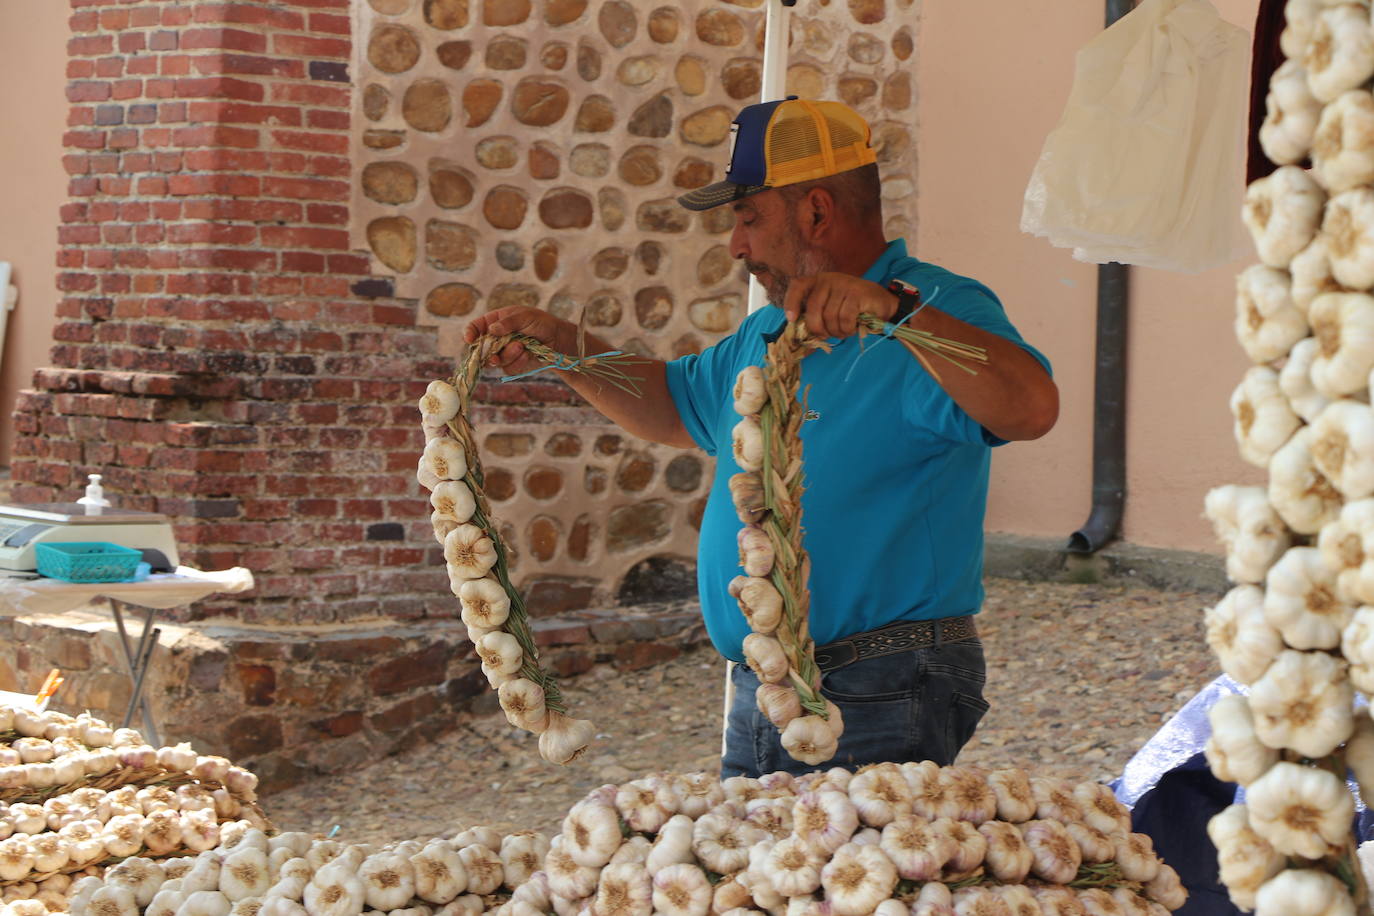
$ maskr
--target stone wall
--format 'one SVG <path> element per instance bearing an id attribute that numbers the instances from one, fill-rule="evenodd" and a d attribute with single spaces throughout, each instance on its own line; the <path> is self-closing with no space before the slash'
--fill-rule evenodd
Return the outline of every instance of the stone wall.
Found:
<path id="1" fill-rule="evenodd" d="M 366 0 L 356 6 L 354 139 L 357 161 L 352 220 L 355 244 L 372 252 L 377 273 L 394 275 L 396 292 L 423 303 L 418 322 L 436 328 L 440 353 L 458 355 L 463 327 L 472 315 L 511 304 L 538 306 L 575 321 L 629 351 L 669 358 L 698 351 L 734 328 L 745 311 L 747 276 L 727 252 L 733 215 L 728 208 L 692 214 L 674 201 L 683 191 L 720 180 L 730 123 L 738 107 L 758 100 L 764 18 L 761 0 L 697 0 L 658 6 L 614 0 Z M 545 412 L 511 425 L 487 411 L 483 426 L 497 509 L 524 564 L 520 581 L 562 583 L 541 594 L 554 602 L 588 593 L 603 601 L 634 586 L 638 570 L 671 569 L 689 579 L 709 460 L 694 453 L 625 440 L 600 423 Z M 844 99 L 875 126 L 891 236 L 906 234 L 914 216 L 915 174 L 911 67 L 918 11 L 910 0 L 801 3 L 792 17 L 787 91 L 807 97 Z"/>

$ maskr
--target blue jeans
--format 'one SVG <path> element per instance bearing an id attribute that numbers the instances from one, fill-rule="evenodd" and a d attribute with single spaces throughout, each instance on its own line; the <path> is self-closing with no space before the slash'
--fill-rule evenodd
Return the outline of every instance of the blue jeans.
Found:
<path id="1" fill-rule="evenodd" d="M 940 765 L 950 765 L 989 708 L 983 697 L 985 670 L 983 646 L 977 638 L 854 662 L 823 675 L 822 694 L 840 708 L 845 726 L 833 759 L 812 767 L 793 759 L 781 746 L 780 732 L 757 708 L 755 692 L 761 682 L 747 665 L 735 664 L 732 677 L 736 693 L 726 724 L 726 750 L 722 760 L 722 778 L 738 775 L 757 776 L 782 770 L 797 774 L 839 766 L 852 770 L 869 763 L 931 760 Z"/>

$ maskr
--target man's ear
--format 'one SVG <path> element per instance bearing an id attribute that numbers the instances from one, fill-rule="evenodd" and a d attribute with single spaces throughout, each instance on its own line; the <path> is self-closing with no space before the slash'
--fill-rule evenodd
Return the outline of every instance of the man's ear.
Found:
<path id="1" fill-rule="evenodd" d="M 823 188 L 811 188 L 802 199 L 802 210 L 799 221 L 802 234 L 810 242 L 816 242 L 835 232 L 837 215 L 834 197 L 829 191 Z"/>

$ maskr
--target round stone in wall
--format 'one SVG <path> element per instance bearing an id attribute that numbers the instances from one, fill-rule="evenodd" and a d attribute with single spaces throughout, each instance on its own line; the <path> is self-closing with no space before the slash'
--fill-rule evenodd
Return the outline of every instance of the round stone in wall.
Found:
<path id="1" fill-rule="evenodd" d="M 840 79 L 838 85 L 838 92 L 841 100 L 851 107 L 858 108 L 877 94 L 878 88 L 876 81 L 866 76 L 845 76 Z"/>
<path id="2" fill-rule="evenodd" d="M 904 26 L 893 35 L 891 44 L 894 55 L 900 60 L 907 60 L 914 51 L 914 43 L 910 29 Z"/>
<path id="3" fill-rule="evenodd" d="M 744 42 L 745 30 L 743 23 L 737 15 L 727 10 L 716 8 L 712 8 L 703 11 L 696 16 L 695 29 L 697 37 L 707 44 L 724 47 L 732 47 Z"/>
<path id="4" fill-rule="evenodd" d="M 618 231 L 624 223 L 628 205 L 624 193 L 617 188 L 606 187 L 599 190 L 597 198 L 602 226 L 608 231 Z"/>
<path id="5" fill-rule="evenodd" d="M 659 58 L 653 55 L 642 55 L 624 59 L 617 68 L 616 77 L 619 82 L 628 86 L 635 87 L 647 84 L 658 77 L 661 65 Z"/>
<path id="6" fill-rule="evenodd" d="M 552 190 L 541 199 L 538 209 L 541 221 L 551 229 L 586 228 L 591 225 L 593 216 L 593 204 L 590 196 L 580 190 L 566 187 Z"/>
<path id="7" fill-rule="evenodd" d="M 585 80 L 590 82 L 599 78 L 602 67 L 602 56 L 600 51 L 585 39 L 579 41 L 577 60 L 577 66 L 578 74 Z"/>
<path id="8" fill-rule="evenodd" d="M 625 442 L 621 436 L 613 434 L 604 434 L 597 437 L 594 444 L 594 450 L 599 456 L 610 457 L 621 453 Z"/>
<path id="9" fill-rule="evenodd" d="M 429 178 L 430 196 L 438 206 L 448 209 L 458 209 L 470 203 L 474 195 L 474 188 L 471 176 L 457 166 L 437 164 L 431 167 Z"/>
<path id="10" fill-rule="evenodd" d="M 585 318 L 587 325 L 595 327 L 612 327 L 620 322 L 623 312 L 623 307 L 618 297 L 612 291 L 600 291 L 592 296 L 586 305 Z"/>
<path id="11" fill-rule="evenodd" d="M 603 177 L 610 172 L 610 149 L 605 144 L 593 143 L 584 143 L 574 147 L 569 156 L 569 167 L 572 172 L 582 177 L 593 178 Z"/>
<path id="12" fill-rule="evenodd" d="M 672 507 L 666 500 L 655 499 L 628 506 L 621 506 L 613 509 L 607 519 L 606 547 L 611 553 L 621 553 L 649 546 L 668 537 L 671 533 Z"/>
<path id="13" fill-rule="evenodd" d="M 561 492 L 563 485 L 563 473 L 555 468 L 536 466 L 526 471 L 524 478 L 525 491 L 536 499 L 547 500 L 554 498 Z"/>
<path id="14" fill-rule="evenodd" d="M 636 248 L 636 257 L 645 273 L 650 276 L 656 276 L 668 260 L 666 248 L 661 243 L 653 241 L 643 241 Z"/>
<path id="15" fill-rule="evenodd" d="M 702 61 L 698 58 L 691 56 L 682 56 L 675 67 L 675 78 L 681 91 L 686 95 L 693 96 L 702 94 L 706 88 L 706 70 Z"/>
<path id="16" fill-rule="evenodd" d="M 505 283 L 498 285 L 492 289 L 489 298 L 489 308 L 493 310 L 510 307 L 536 308 L 540 300 L 540 291 L 535 285 L 524 283 Z M 532 449 L 532 437 L 530 437 L 530 446 L 527 451 Z"/>
<path id="17" fill-rule="evenodd" d="M 598 13 L 598 27 L 602 35 L 611 46 L 618 49 L 632 41 L 637 30 L 637 17 L 634 6 L 624 0 L 605 0 Z"/>
<path id="18" fill-rule="evenodd" d="M 694 530 L 700 531 L 707 501 L 707 498 L 703 496 L 695 500 L 690 504 L 688 512 L 688 521 Z"/>
<path id="19" fill-rule="evenodd" d="M 516 138 L 504 135 L 485 138 L 475 146 L 475 157 L 478 163 L 487 169 L 500 170 L 514 168 L 519 162 L 519 155 Z"/>
<path id="20" fill-rule="evenodd" d="M 405 131 L 368 129 L 363 134 L 363 143 L 368 149 L 385 150 L 397 148 L 405 144 Z"/>
<path id="21" fill-rule="evenodd" d="M 885 121 L 872 125 L 872 143 L 878 165 L 887 165 L 897 162 L 908 152 L 911 142 L 910 134 L 906 126 L 897 121 Z"/>
<path id="22" fill-rule="evenodd" d="M 698 283 L 702 286 L 707 287 L 713 286 L 725 280 L 732 272 L 734 265 L 734 260 L 730 255 L 727 247 L 723 245 L 715 245 L 708 249 L 702 256 L 698 262 L 696 271 Z"/>
<path id="23" fill-rule="evenodd" d="M 369 199 L 386 204 L 402 204 L 414 200 L 418 192 L 418 176 L 411 166 L 403 162 L 372 162 L 364 167 L 361 178 L 361 186 L 364 193 Z"/>
<path id="24" fill-rule="evenodd" d="M 825 76 L 819 69 L 807 64 L 798 64 L 789 67 L 786 76 L 786 85 L 788 94 L 794 94 L 804 98 L 822 98 L 825 94 Z"/>
<path id="25" fill-rule="evenodd" d="M 547 310 L 556 317 L 566 320 L 571 320 L 576 316 L 578 309 L 578 303 L 571 294 L 564 290 L 560 290 L 551 296 L 548 303 Z"/>
<path id="26" fill-rule="evenodd" d="M 482 295 L 471 285 L 459 283 L 448 283 L 434 288 L 426 295 L 425 306 L 427 312 L 440 317 L 458 317 L 471 312 Z"/>
<path id="27" fill-rule="evenodd" d="M 470 41 L 460 40 L 445 42 L 439 45 L 436 50 L 436 55 L 443 66 L 455 70 L 462 70 L 467 64 L 472 54 L 472 45 Z"/>
<path id="28" fill-rule="evenodd" d="M 517 271 L 523 268 L 525 263 L 525 250 L 517 241 L 503 240 L 497 244 L 495 251 L 496 263 L 502 268 L 509 271 Z"/>
<path id="29" fill-rule="evenodd" d="M 756 58 L 734 58 L 726 63 L 721 72 L 721 82 L 728 95 L 733 99 L 758 98 L 761 86 L 761 64 Z"/>
<path id="30" fill-rule="evenodd" d="M 531 177 L 538 180 L 545 180 L 558 178 L 561 168 L 561 162 L 557 150 L 551 145 L 540 141 L 530 148 L 528 155 L 528 167 Z"/>
<path id="31" fill-rule="evenodd" d="M 620 340 L 619 349 L 623 352 L 651 359 L 658 358 L 652 347 L 639 337 L 631 337 Z"/>
<path id="32" fill-rule="evenodd" d="M 484 494 L 495 501 L 503 501 L 512 497 L 516 491 L 516 484 L 514 476 L 508 470 L 499 467 L 485 468 L 483 487 Z"/>
<path id="33" fill-rule="evenodd" d="M 700 213 L 701 226 L 706 233 L 716 234 L 731 231 L 735 224 L 735 215 L 732 209 L 726 206 L 720 206 Z"/>
<path id="34" fill-rule="evenodd" d="M 537 278 L 542 281 L 548 281 L 556 274 L 559 262 L 559 247 L 556 241 L 549 239 L 544 239 L 535 243 L 533 250 L 533 264 Z"/>
<path id="35" fill-rule="evenodd" d="M 681 493 L 689 493 L 695 491 L 700 485 L 703 475 L 703 467 L 701 461 L 693 456 L 684 454 L 677 456 L 670 461 L 665 471 L 665 481 L 671 490 Z"/>
<path id="36" fill-rule="evenodd" d="M 802 45 L 805 52 L 810 56 L 821 59 L 828 59 L 834 51 L 835 45 L 835 39 L 833 31 L 829 24 L 817 19 L 805 20 L 802 26 Z"/>
<path id="37" fill-rule="evenodd" d="M 369 63 L 378 70 L 391 74 L 402 73 L 412 68 L 418 61 L 421 53 L 419 40 L 411 30 L 401 25 L 388 23 L 374 29 L 369 39 L 367 53 Z"/>
<path id="38" fill-rule="evenodd" d="M 402 100 L 402 113 L 406 122 L 415 129 L 427 132 L 439 132 L 449 124 L 452 116 L 452 102 L 448 88 L 444 82 L 436 79 L 419 79 L 407 88 Z"/>
<path id="39" fill-rule="evenodd" d="M 477 234 L 475 230 L 462 224 L 441 220 L 430 220 L 426 225 L 425 245 L 427 262 L 437 269 L 449 271 L 465 270 L 475 264 Z"/>
<path id="40" fill-rule="evenodd" d="M 406 12 L 410 5 L 410 0 L 369 0 L 369 5 L 377 12 L 387 15 L 398 15 Z"/>
<path id="41" fill-rule="evenodd" d="M 462 94 L 462 104 L 466 117 L 466 126 L 475 127 L 485 123 L 493 114 L 503 95 L 503 85 L 499 81 L 490 79 L 477 79 L 468 83 Z"/>
<path id="42" fill-rule="evenodd" d="M 688 315 L 693 325 L 699 329 L 711 333 L 722 333 L 732 330 L 737 325 L 738 316 L 742 313 L 740 296 L 735 293 L 721 296 L 694 300 L 688 307 Z"/>
<path id="43" fill-rule="evenodd" d="M 634 186 L 646 186 L 656 182 L 664 175 L 659 151 L 656 147 L 642 144 L 631 147 L 621 157 L 618 168 L 618 175 L 627 183 Z"/>
<path id="44" fill-rule="evenodd" d="M 885 82 L 883 86 L 882 102 L 885 108 L 895 111 L 904 110 L 910 106 L 912 99 L 912 86 L 909 72 L 899 71 L 891 75 Z"/>
<path id="45" fill-rule="evenodd" d="M 593 272 L 597 278 L 604 280 L 614 280 L 622 276 L 628 267 L 629 256 L 625 249 L 617 247 L 608 247 L 600 250 L 592 257 L 592 264 Z"/>
<path id="46" fill-rule="evenodd" d="M 661 330 L 671 318 L 673 311 L 673 296 L 666 286 L 653 286 L 639 289 L 634 296 L 634 307 L 637 320 L 642 328 L 653 331 Z"/>
<path id="47" fill-rule="evenodd" d="M 692 189 L 704 186 L 711 183 L 714 173 L 714 166 L 706 160 L 693 156 L 687 156 L 680 161 L 674 173 L 673 182 L 676 187 L 687 189 Z"/>
<path id="48" fill-rule="evenodd" d="M 500 36 L 488 43 L 485 53 L 486 66 L 493 70 L 517 70 L 525 67 L 527 56 L 527 45 L 525 41 L 507 36 Z"/>
<path id="49" fill-rule="evenodd" d="M 373 121 L 381 120 L 386 115 L 390 101 L 390 92 L 384 87 L 375 83 L 367 86 L 363 94 L 363 110 L 364 116 Z"/>
<path id="50" fill-rule="evenodd" d="M 530 554 L 537 560 L 541 562 L 548 562 L 553 559 L 556 554 L 560 535 L 560 527 L 557 520 L 549 516 L 540 515 L 530 522 L 528 539 Z"/>
<path id="51" fill-rule="evenodd" d="M 574 127 L 576 131 L 593 133 L 609 131 L 615 125 L 615 107 L 607 96 L 593 94 L 584 98 L 579 107 L 575 120 Z"/>
<path id="52" fill-rule="evenodd" d="M 636 225 L 641 231 L 667 233 L 683 233 L 690 227 L 690 212 L 677 203 L 676 199 L 670 198 L 644 202 L 639 205 L 636 215 Z"/>
<path id="53" fill-rule="evenodd" d="M 417 242 L 415 224 L 407 217 L 382 217 L 371 221 L 367 226 L 366 233 L 369 246 L 378 259 L 388 268 L 399 273 L 409 272 L 414 266 L 417 258 Z"/>
<path id="54" fill-rule="evenodd" d="M 885 52 L 885 47 L 882 41 L 866 33 L 856 32 L 850 36 L 847 52 L 850 58 L 856 62 L 866 64 L 874 64 L 881 61 Z"/>
<path id="55" fill-rule="evenodd" d="M 588 466 L 584 473 L 584 487 L 589 494 L 597 495 L 606 491 L 609 476 L 603 468 Z"/>
<path id="56" fill-rule="evenodd" d="M 425 21 L 434 28 L 442 30 L 452 30 L 466 26 L 469 21 L 469 13 L 468 0 L 424 0 L 423 7 L 423 13 Z"/>
<path id="57" fill-rule="evenodd" d="M 672 43 L 678 36 L 681 26 L 681 16 L 676 8 L 664 6 L 656 9 L 650 14 L 647 27 L 648 33 L 653 41 L 662 44 Z"/>
<path id="58" fill-rule="evenodd" d="M 485 25 L 499 27 L 513 26 L 525 22 L 531 14 L 531 0 L 484 0 L 483 7 L 483 21 Z"/>
<path id="59" fill-rule="evenodd" d="M 512 458 L 521 457 L 532 453 L 535 441 L 534 436 L 526 433 L 491 433 L 486 437 L 483 447 L 485 451 L 495 456 L 505 458 Z"/>
<path id="60" fill-rule="evenodd" d="M 733 110 L 724 106 L 713 106 L 691 114 L 682 120 L 680 132 L 682 139 L 690 143 L 701 146 L 713 146 L 722 142 L 729 136 L 731 124 L 735 114 Z M 816 94 L 801 96 L 805 98 L 815 98 Z"/>
<path id="61" fill-rule="evenodd" d="M 855 20 L 861 24 L 872 25 L 884 20 L 886 13 L 886 5 L 885 0 L 848 0 L 849 9 Z"/>
<path id="62" fill-rule="evenodd" d="M 671 358 L 679 358 L 689 355 L 699 354 L 703 348 L 701 341 L 694 334 L 686 333 L 674 340 L 671 349 Z"/>
<path id="63" fill-rule="evenodd" d="M 558 458 L 570 458 L 580 456 L 582 449 L 582 441 L 578 435 L 568 432 L 559 432 L 550 436 L 543 449 L 547 455 Z"/>
<path id="64" fill-rule="evenodd" d="M 673 104 L 667 93 L 660 93 L 637 108 L 631 117 L 628 126 L 629 134 L 636 136 L 654 138 L 667 137 L 671 132 L 674 113 Z"/>
<path id="65" fill-rule="evenodd" d="M 576 562 L 585 562 L 589 559 L 591 543 L 595 536 L 596 530 L 590 515 L 584 513 L 577 518 L 573 525 L 568 539 L 567 548 L 568 556 Z"/>
<path id="66" fill-rule="evenodd" d="M 552 125 L 561 119 L 567 111 L 571 100 L 570 94 L 566 88 L 555 82 L 527 76 L 517 84 L 512 95 L 511 109 L 517 120 L 526 125 L 539 127 Z"/>
<path id="67" fill-rule="evenodd" d="M 625 456 L 617 470 L 615 482 L 618 488 L 627 492 L 641 492 L 652 482 L 656 469 L 656 462 L 651 454 L 643 452 L 630 452 Z"/>
<path id="68" fill-rule="evenodd" d="M 568 45 L 564 42 L 554 41 L 546 43 L 541 51 L 540 60 L 542 65 L 547 69 L 555 71 L 561 70 L 566 66 L 569 55 Z"/>
<path id="69" fill-rule="evenodd" d="M 483 212 L 487 221 L 493 228 L 507 230 L 517 229 L 523 224 L 528 207 L 528 201 L 523 191 L 515 187 L 502 185 L 489 191 L 484 201 Z"/>
<path id="70" fill-rule="evenodd" d="M 545 22 L 554 27 L 567 25 L 577 21 L 587 9 L 588 4 L 587 0 L 545 0 L 543 13 Z"/>

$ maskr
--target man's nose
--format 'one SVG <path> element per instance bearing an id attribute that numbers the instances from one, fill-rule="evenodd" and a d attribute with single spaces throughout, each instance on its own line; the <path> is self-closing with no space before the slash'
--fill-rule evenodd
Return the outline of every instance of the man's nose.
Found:
<path id="1" fill-rule="evenodd" d="M 749 250 L 745 236 L 743 224 L 737 220 L 730 236 L 729 252 L 731 256 L 736 259 L 748 258 Z"/>

